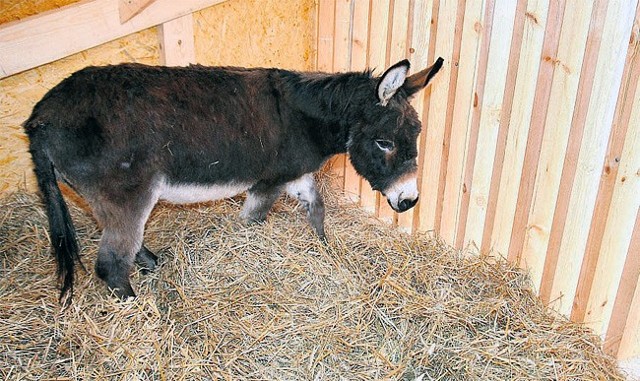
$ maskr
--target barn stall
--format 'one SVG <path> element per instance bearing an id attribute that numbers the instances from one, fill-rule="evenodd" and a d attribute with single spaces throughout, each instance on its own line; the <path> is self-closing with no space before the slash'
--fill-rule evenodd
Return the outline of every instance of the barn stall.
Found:
<path id="1" fill-rule="evenodd" d="M 8 379 L 34 378 L 199 379 L 623 379 L 612 360 L 639 356 L 638 280 L 640 272 L 640 156 L 637 152 L 640 118 L 638 83 L 639 9 L 637 1 L 593 1 L 577 6 L 560 1 L 261 1 L 91 1 L 4 2 L 0 29 L 2 208 L 0 244 L 2 254 L 3 376 Z M 424 123 L 420 141 L 421 200 L 416 208 L 397 216 L 355 173 L 344 156 L 331 161 L 321 179 L 327 199 L 329 245 L 316 243 L 295 202 L 283 199 L 262 226 L 245 226 L 236 218 L 242 198 L 191 207 L 161 205 L 150 219 L 146 240 L 162 254 L 163 265 L 156 274 L 136 277 L 139 299 L 122 304 L 110 299 L 91 269 L 100 233 L 84 204 L 69 191 L 88 272 L 81 272 L 75 304 L 63 311 L 57 304 L 53 261 L 49 254 L 44 213 L 36 195 L 22 124 L 36 100 L 63 78 L 84 66 L 136 61 L 151 64 L 184 65 L 194 62 L 210 65 L 273 66 L 296 70 L 345 71 L 384 67 L 406 57 L 417 71 L 439 56 L 445 57 L 445 68 L 430 88 L 413 99 Z M 342 188 L 350 202 L 334 195 Z"/>

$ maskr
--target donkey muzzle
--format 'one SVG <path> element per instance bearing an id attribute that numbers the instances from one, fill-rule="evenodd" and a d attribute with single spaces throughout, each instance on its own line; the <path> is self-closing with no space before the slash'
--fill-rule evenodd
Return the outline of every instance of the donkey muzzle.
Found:
<path id="1" fill-rule="evenodd" d="M 416 199 L 404 199 L 399 202 L 397 208 L 393 205 L 389 199 L 387 199 L 387 200 L 389 204 L 396 212 L 401 213 L 405 211 L 410 209 L 417 204 L 419 197 L 414 198 Z"/>
<path id="2" fill-rule="evenodd" d="M 418 201 L 419 195 L 417 184 L 417 178 L 415 174 L 401 177 L 382 192 L 387 198 L 388 203 L 394 211 L 401 213 L 415 206 Z"/>

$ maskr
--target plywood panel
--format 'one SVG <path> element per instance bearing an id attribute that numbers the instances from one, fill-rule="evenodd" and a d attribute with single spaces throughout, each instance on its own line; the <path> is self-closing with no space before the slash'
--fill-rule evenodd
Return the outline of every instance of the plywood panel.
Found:
<path id="1" fill-rule="evenodd" d="M 23 19 L 27 17 L 53 10 L 68 5 L 78 2 L 80 0 L 15 0 L 11 1 L 2 1 L 2 12 L 0 12 L 0 24 L 2 24 Z"/>

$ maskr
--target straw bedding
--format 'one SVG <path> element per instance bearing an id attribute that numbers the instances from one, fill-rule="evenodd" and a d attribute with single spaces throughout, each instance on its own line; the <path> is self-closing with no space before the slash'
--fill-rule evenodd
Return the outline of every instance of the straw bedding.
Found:
<path id="1" fill-rule="evenodd" d="M 92 271 L 100 233 L 89 212 L 77 202 L 70 202 L 87 272 L 78 269 L 74 303 L 63 311 L 58 304 L 54 262 L 50 253 L 43 208 L 36 195 L 20 192 L 0 198 L 0 250 L 2 262 L 0 285 L 0 379 L 229 380 L 583 380 L 623 380 L 612 359 L 601 353 L 599 339 L 587 330 L 545 309 L 535 298 L 528 278 L 521 272 L 494 258 L 456 251 L 427 235 L 406 236 L 372 219 L 358 209 L 327 195 L 327 245 L 321 243 L 313 234 L 298 203 L 287 198 L 278 202 L 263 225 L 246 225 L 237 218 L 243 197 L 214 203 L 185 206 L 159 205 L 150 218 L 145 237 L 147 246 L 161 257 L 161 267 L 153 274 L 131 276 L 139 298 L 125 302 L 114 301 Z"/>

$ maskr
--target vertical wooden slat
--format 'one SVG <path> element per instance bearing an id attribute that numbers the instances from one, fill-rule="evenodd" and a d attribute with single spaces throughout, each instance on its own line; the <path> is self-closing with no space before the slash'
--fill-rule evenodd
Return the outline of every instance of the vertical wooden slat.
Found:
<path id="1" fill-rule="evenodd" d="M 617 290 L 621 281 L 629 281 L 621 278 L 625 262 L 624 253 L 628 252 L 634 227 L 636 212 L 640 207 L 640 95 L 637 87 L 629 93 L 634 101 L 632 113 L 629 122 L 623 149 L 621 153 L 619 166 L 611 199 L 611 205 L 607 216 L 603 216 L 606 220 L 600 251 L 597 259 L 592 281 L 593 285 L 589 293 L 584 321 L 597 332 L 605 332 L 610 321 Z M 629 255 L 640 256 L 640 252 L 636 252 Z"/>
<path id="2" fill-rule="evenodd" d="M 388 41 L 388 47 L 387 56 L 385 60 L 385 66 L 389 66 L 407 57 L 408 53 L 407 39 L 408 35 L 408 25 L 407 21 L 409 18 L 409 1 L 403 0 L 399 0 L 392 3 L 390 18 L 391 30 L 390 37 Z M 389 205 L 385 197 L 379 194 L 377 212 L 379 218 L 390 223 L 397 223 L 397 215 Z"/>
<path id="3" fill-rule="evenodd" d="M 487 212 L 487 217 L 492 220 L 491 229 L 486 230 L 482 245 L 484 250 L 492 249 L 501 254 L 508 255 L 510 240 L 517 203 L 518 192 L 523 169 L 526 145 L 531 125 L 531 119 L 533 112 L 538 81 L 538 74 L 540 70 L 542 51 L 544 46 L 546 26 L 550 5 L 550 0 L 527 1 L 524 17 L 524 31 L 515 86 L 513 93 L 513 99 L 504 149 L 500 150 L 501 156 L 496 156 L 496 162 L 502 162 L 502 170 L 496 182 L 492 184 L 490 199 L 491 210 Z M 498 176 L 497 167 L 493 173 Z"/>
<path id="4" fill-rule="evenodd" d="M 386 62 L 387 42 L 389 23 L 390 0 L 377 0 L 371 5 L 368 50 L 368 67 L 375 70 L 375 75 L 381 75 L 385 69 Z M 371 213 L 375 213 L 377 204 L 378 192 L 373 191 L 369 183 L 365 181 L 361 182 L 360 202 L 362 207 Z"/>
<path id="5" fill-rule="evenodd" d="M 425 68 L 431 64 L 429 60 L 429 43 L 431 39 L 431 25 L 433 2 L 432 0 L 414 0 L 411 9 L 412 14 L 409 33 L 411 37 L 409 47 L 409 58 L 412 65 L 411 72 L 417 72 Z M 416 217 L 420 214 L 415 212 L 420 207 L 418 206 L 404 213 L 398 215 L 398 227 L 403 231 L 408 233 L 412 232 L 417 221 Z M 424 122 L 423 106 L 426 99 L 426 95 L 430 90 L 417 92 L 412 100 L 412 105 L 415 109 L 420 120 Z M 422 157 L 422 147 L 418 143 L 418 157 Z M 418 137 L 418 142 L 422 140 Z"/>
<path id="6" fill-rule="evenodd" d="M 336 0 L 319 0 L 318 8 L 317 47 L 317 61 L 316 66 L 318 71 L 329 72 L 333 71 L 334 44 L 335 12 Z"/>
<path id="7" fill-rule="evenodd" d="M 596 268 L 603 248 L 602 243 L 608 221 L 608 216 L 611 210 L 614 191 L 618 180 L 619 164 L 621 160 L 623 149 L 628 132 L 634 101 L 640 94 L 637 88 L 640 75 L 640 42 L 632 35 L 630 39 L 630 45 L 626 57 L 622 85 L 619 90 L 613 125 L 608 144 L 604 167 L 601 175 L 599 188 L 585 252 L 572 309 L 571 318 L 580 321 L 585 320 L 587 303 L 593 284 Z M 640 24 L 640 4 L 636 10 L 636 24 Z"/>
<path id="8" fill-rule="evenodd" d="M 568 169 L 566 179 L 571 182 L 571 191 L 566 205 L 557 205 L 562 209 L 567 208 L 562 214 L 557 213 L 559 238 L 558 259 L 549 300 L 554 300 L 560 312 L 566 314 L 570 313 L 576 288 L 592 215 L 598 190 L 597 186 L 611 128 L 616 102 L 616 94 L 621 82 L 624 60 L 611 61 L 611 57 L 625 57 L 628 46 L 628 40 L 632 19 L 629 15 L 635 12 L 636 2 L 609 2 L 604 25 L 600 31 L 602 40 L 598 51 L 592 93 L 587 106 L 586 117 L 575 135 L 575 140 L 571 140 L 565 163 Z"/>
<path id="9" fill-rule="evenodd" d="M 465 18 L 466 4 L 466 0 L 458 0 L 454 30 L 454 36 L 451 57 L 451 62 L 450 66 L 451 74 L 449 78 L 449 87 L 448 98 L 446 102 L 447 108 L 446 108 L 443 140 L 442 147 L 442 157 L 439 172 L 439 179 L 437 193 L 437 199 L 435 219 L 435 231 L 440 234 L 444 205 L 444 197 L 446 185 L 446 180 L 449 163 L 449 157 L 451 149 L 451 137 L 453 132 L 454 105 L 455 103 L 458 78 L 460 69 L 460 60 L 462 45 L 462 30 Z M 440 47 L 436 47 L 439 51 Z"/>
<path id="10" fill-rule="evenodd" d="M 482 37 L 487 31 L 483 18 L 485 11 L 485 1 L 467 1 L 465 5 L 463 26 L 460 32 L 461 40 L 458 75 L 456 83 L 455 98 L 454 102 L 448 106 L 453 109 L 451 132 L 449 143 L 449 152 L 443 191 L 439 233 L 446 242 L 455 243 L 457 239 L 457 228 L 459 223 L 464 185 L 465 166 L 469 147 L 469 140 L 471 132 L 471 112 L 475 106 L 475 94 L 474 90 L 478 85 L 479 56 Z"/>
<path id="11" fill-rule="evenodd" d="M 623 359 L 640 356 L 640 235 L 640 210 L 638 208 L 634 230 L 629 248 L 627 254 L 627 258 L 616 300 L 613 313 L 614 318 L 607 331 L 605 345 L 605 349 L 611 354 L 621 359 Z"/>
<path id="12" fill-rule="evenodd" d="M 479 132 L 473 171 L 473 177 L 470 192 L 469 209 L 466 223 L 465 242 L 475 242 L 478 246 L 481 242 L 488 200 L 490 183 L 501 115 L 504 99 L 504 91 L 507 79 L 506 75 L 509 63 L 509 55 L 517 2 L 509 0 L 497 0 L 494 6 L 494 19 L 501 22 L 494 23 L 491 36 L 488 61 L 489 69 L 485 78 L 484 98 L 482 102 L 480 113 Z"/>
<path id="13" fill-rule="evenodd" d="M 350 49 L 351 45 L 352 9 L 352 0 L 337 0 L 335 4 L 335 16 L 333 56 L 332 71 L 337 72 L 348 72 L 350 69 L 351 53 Z M 346 154 L 339 154 L 330 159 L 327 164 L 336 187 L 340 189 L 344 189 L 345 174 L 346 158 Z"/>
<path id="14" fill-rule="evenodd" d="M 477 80 L 473 97 L 473 109 L 471 113 L 470 125 L 469 129 L 468 150 L 465 160 L 464 169 L 464 176 L 462 186 L 462 193 L 460 203 L 460 211 L 455 243 L 456 247 L 462 248 L 465 244 L 467 222 L 469 218 L 469 210 L 471 202 L 471 194 L 470 189 L 472 184 L 476 158 L 478 150 L 478 141 L 480 130 L 481 111 L 484 97 L 487 72 L 489 61 L 489 52 L 493 28 L 494 18 L 495 0 L 488 0 L 485 9 L 483 34 L 479 52 L 477 74 Z"/>
<path id="15" fill-rule="evenodd" d="M 452 57 L 454 49 L 455 30 L 458 12 L 458 0 L 440 0 L 437 17 L 437 32 L 434 43 L 436 56 L 442 56 L 445 60 L 442 68 L 438 74 L 437 86 L 430 89 L 430 100 L 427 118 L 424 122 L 424 145 L 425 153 L 421 169 L 419 220 L 418 229 L 423 230 L 435 230 L 438 201 L 438 191 L 440 182 L 446 119 L 450 88 L 455 92 L 455 87 L 450 82 L 452 74 Z"/>
<path id="16" fill-rule="evenodd" d="M 607 2 L 603 0 L 597 0 L 593 6 L 582 66 L 580 70 L 576 102 L 570 122 L 570 126 L 563 158 L 558 158 L 560 176 L 555 188 L 556 196 L 551 203 L 544 206 L 552 208 L 551 214 L 552 218 L 544 261 L 540 291 L 540 298 L 546 303 L 550 303 L 556 273 L 559 263 L 559 254 L 563 231 L 576 168 L 576 164 L 582 138 L 589 101 L 594 80 L 597 58 L 602 36 L 601 31 L 604 25 L 607 7 Z M 567 271 L 578 272 L 576 265 L 569 264 Z"/>
<path id="17" fill-rule="evenodd" d="M 370 6 L 369 0 L 364 0 L 360 1 L 354 1 L 351 3 L 352 9 L 352 20 L 350 44 L 351 57 L 350 58 L 350 70 L 355 71 L 361 71 L 367 68 L 367 49 L 369 22 Z M 357 173 L 349 161 L 347 156 L 345 171 L 344 189 L 346 196 L 355 202 L 360 202 L 361 181 L 365 181 Z"/>
<path id="18" fill-rule="evenodd" d="M 194 30 L 192 13 L 184 16 L 177 18 L 162 24 L 158 27 L 158 31 L 160 43 L 160 64 L 170 66 L 186 66 L 196 62 L 195 53 Z"/>
<path id="19" fill-rule="evenodd" d="M 521 266 L 529 270 L 533 283 L 540 289 L 556 201 L 559 193 L 563 160 L 568 142 L 571 122 L 577 100 L 581 69 L 585 55 L 585 48 L 588 35 L 593 3 L 585 3 L 578 12 L 564 9 L 571 4 L 559 4 L 557 13 L 548 19 L 553 23 L 548 25 L 548 45 L 543 51 L 543 65 L 538 81 L 543 84 L 549 82 L 547 75 L 551 76 L 549 95 L 549 101 L 545 102 L 547 95 L 544 88 L 539 90 L 538 102 L 534 106 L 535 111 L 531 120 L 531 127 L 524 160 L 524 169 L 520 183 L 520 187 L 509 252 L 509 258 L 518 258 Z M 556 37 L 559 45 L 554 49 Z M 551 35 L 560 31 L 559 36 Z"/>
<path id="20" fill-rule="evenodd" d="M 510 43 L 509 56 L 502 103 L 500 107 L 499 119 L 492 168 L 489 174 L 490 178 L 488 193 L 486 197 L 486 207 L 481 242 L 479 242 L 481 252 L 486 253 L 491 250 L 490 243 L 496 213 L 498 193 L 501 183 L 502 169 L 505 163 L 505 152 L 507 144 L 507 137 L 511 130 L 511 117 L 512 107 L 514 100 L 517 75 L 519 71 L 521 51 L 523 43 L 523 37 L 525 22 L 525 13 L 527 4 L 527 0 L 519 0 L 516 5 L 513 32 Z M 509 158 L 511 165 L 518 165 L 518 163 L 513 163 L 513 158 Z"/>

